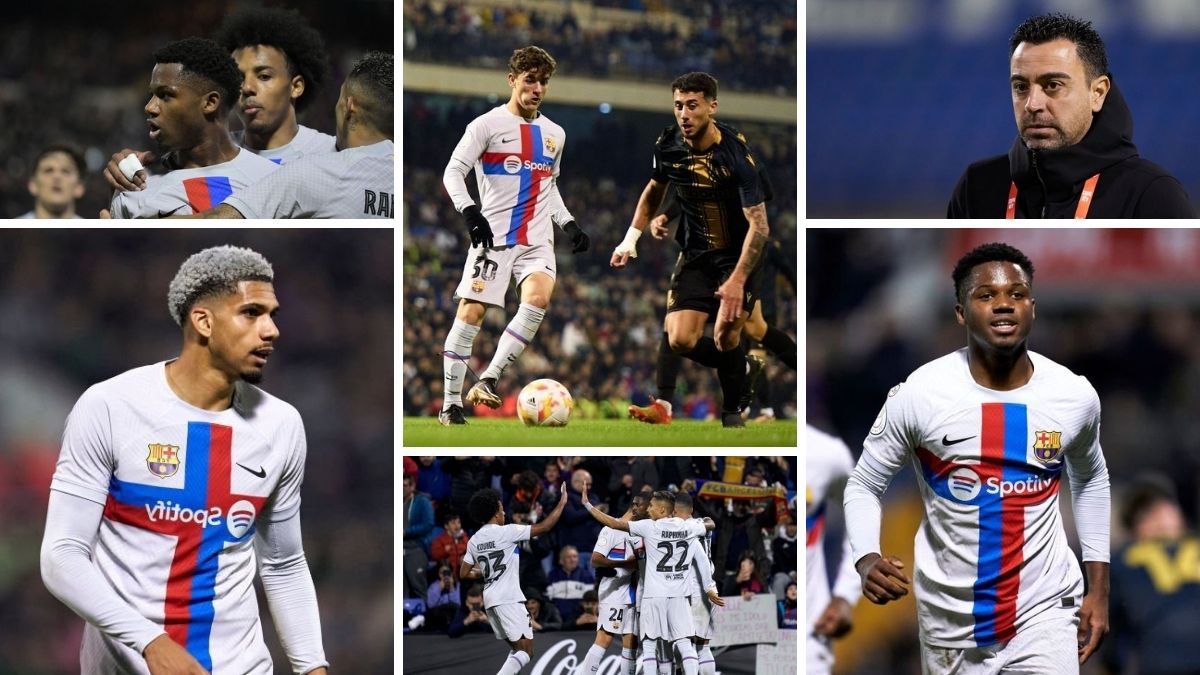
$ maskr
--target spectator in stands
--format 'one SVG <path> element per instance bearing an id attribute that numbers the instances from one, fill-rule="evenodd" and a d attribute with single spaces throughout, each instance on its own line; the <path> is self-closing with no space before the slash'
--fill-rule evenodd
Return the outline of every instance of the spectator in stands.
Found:
<path id="1" fill-rule="evenodd" d="M 795 630 L 797 626 L 797 583 L 794 580 L 787 585 L 784 596 L 777 604 L 778 610 L 779 628 Z"/>
<path id="2" fill-rule="evenodd" d="M 556 501 L 551 501 L 551 496 L 544 491 L 539 477 L 534 471 L 526 469 L 517 475 L 514 489 L 508 496 L 506 511 L 511 511 L 514 505 L 521 503 L 528 505 L 531 513 L 535 513 L 539 517 L 553 510 Z"/>
<path id="3" fill-rule="evenodd" d="M 468 537 L 462 528 L 460 516 L 454 513 L 447 513 L 443 519 L 444 530 L 438 537 L 434 539 L 431 548 L 431 557 L 438 562 L 446 561 L 451 565 L 456 579 L 460 569 L 460 564 L 467 547 Z"/>
<path id="4" fill-rule="evenodd" d="M 595 578 L 592 572 L 580 565 L 578 549 L 572 545 L 564 545 L 559 552 L 558 565 L 550 573 L 549 578 L 548 597 L 555 603 L 563 617 L 576 617 L 579 613 L 581 601 L 585 594 L 595 584 Z"/>
<path id="5" fill-rule="evenodd" d="M 451 478 L 450 504 L 465 505 L 475 493 L 489 486 L 491 476 L 502 474 L 503 466 L 495 457 L 458 456 L 453 458 L 444 459 L 441 463 L 442 468 Z M 484 523 L 472 523 L 475 528 L 481 527 Z"/>
<path id="6" fill-rule="evenodd" d="M 519 556 L 519 578 L 521 587 L 535 587 L 541 589 L 547 588 L 548 582 L 545 570 L 541 562 L 554 552 L 555 531 L 551 532 L 520 542 L 521 552 Z M 531 522 L 529 504 L 515 503 L 510 517 L 514 524 L 527 524 Z"/>
<path id="7" fill-rule="evenodd" d="M 546 462 L 543 473 L 542 486 L 545 491 L 557 492 L 559 486 L 562 481 L 561 475 L 561 471 L 556 460 L 552 459 Z M 553 496 L 557 500 L 557 493 Z"/>
<path id="8" fill-rule="evenodd" d="M 566 629 L 569 630 L 595 630 L 598 622 L 598 596 L 595 590 L 588 590 L 582 597 L 578 614 L 568 619 Z"/>
<path id="9" fill-rule="evenodd" d="M 459 584 L 449 563 L 443 562 L 438 566 L 437 579 L 430 587 L 427 595 L 424 626 L 429 630 L 444 630 L 449 626 L 462 603 Z"/>
<path id="10" fill-rule="evenodd" d="M 602 527 L 588 512 L 582 504 L 581 497 L 583 486 L 592 484 L 592 478 L 588 470 L 578 469 L 572 472 L 567 505 L 557 528 L 560 546 L 570 545 L 576 549 L 590 551 L 594 545 Z M 597 508 L 607 508 L 606 504 Z M 587 560 L 582 565 L 589 566 Z M 582 596 L 582 591 L 575 598 Z"/>
<path id="11" fill-rule="evenodd" d="M 524 589 L 524 593 L 526 597 L 526 605 L 531 621 L 534 632 L 556 631 L 561 629 L 563 625 L 563 619 L 557 607 L 552 603 L 546 603 L 541 593 L 537 588 L 531 586 Z"/>
<path id="12" fill-rule="evenodd" d="M 33 210 L 19 217 L 23 219 L 65 219 L 82 218 L 75 211 L 77 201 L 83 197 L 86 177 L 86 162 L 78 150 L 64 145 L 51 145 L 43 149 L 34 161 L 33 172 L 28 181 L 28 191 L 35 201 Z"/>
<path id="13" fill-rule="evenodd" d="M 789 581 L 795 582 L 797 578 L 798 552 L 797 545 L 797 525 L 794 514 L 786 523 L 777 527 L 776 536 L 771 545 L 772 551 L 772 575 L 771 584 L 773 592 L 781 590 L 781 586 Z"/>
<path id="14" fill-rule="evenodd" d="M 735 500 L 731 512 L 723 510 L 715 520 L 718 524 L 713 545 L 713 559 L 719 572 L 737 572 L 737 562 L 745 552 L 750 552 L 756 560 L 766 559 L 766 546 L 763 536 L 763 530 L 775 526 L 775 509 L 774 500 L 770 501 L 766 509 L 759 513 L 755 513 L 749 501 Z M 720 561 L 727 561 L 722 571 Z"/>
<path id="15" fill-rule="evenodd" d="M 405 597 L 425 598 L 427 590 L 426 568 L 429 561 L 427 552 L 430 545 L 430 535 L 434 525 L 432 505 L 426 496 L 415 491 L 416 480 L 413 474 L 405 474 L 403 481 L 403 507 L 404 551 L 403 555 L 405 590 Z"/>
<path id="16" fill-rule="evenodd" d="M 417 489 L 422 492 L 428 494 L 438 512 L 444 510 L 450 496 L 451 479 L 442 468 L 440 459 L 432 456 L 419 456 Z"/>
<path id="17" fill-rule="evenodd" d="M 727 581 L 721 595 L 728 596 L 741 594 L 744 600 L 748 600 L 755 594 L 764 593 L 765 589 L 756 559 L 748 550 L 741 557 L 738 562 L 738 570 L 737 575 Z"/>
<path id="18" fill-rule="evenodd" d="M 764 487 L 765 485 L 763 471 L 756 466 L 747 471 L 743 484 L 753 487 Z"/>
<path id="19" fill-rule="evenodd" d="M 484 606 L 483 591 L 481 585 L 475 584 L 468 589 L 465 604 L 459 608 L 447 631 L 448 636 L 452 638 L 459 637 L 468 632 L 483 632 L 492 633 L 490 622 Z"/>

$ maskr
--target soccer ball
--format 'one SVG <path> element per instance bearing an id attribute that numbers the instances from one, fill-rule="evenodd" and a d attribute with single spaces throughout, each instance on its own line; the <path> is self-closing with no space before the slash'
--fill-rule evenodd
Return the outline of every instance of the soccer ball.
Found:
<path id="1" fill-rule="evenodd" d="M 565 386 L 555 380 L 543 378 L 533 381 L 524 387 L 518 396 L 517 407 L 518 416 L 526 426 L 537 426 L 560 427 L 565 426 L 568 422 L 574 406 L 573 399 Z"/>

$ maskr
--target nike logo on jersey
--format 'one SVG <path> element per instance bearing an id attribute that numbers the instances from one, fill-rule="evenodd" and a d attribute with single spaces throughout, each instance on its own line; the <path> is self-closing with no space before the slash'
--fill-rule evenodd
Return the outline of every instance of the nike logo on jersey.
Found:
<path id="1" fill-rule="evenodd" d="M 168 217 L 172 215 L 184 206 L 177 206 L 174 210 L 168 212 L 164 212 L 160 210 L 158 212 L 158 218 L 164 218 Z"/>
<path id="2" fill-rule="evenodd" d="M 239 463 L 237 465 L 242 468 L 254 475 L 260 478 L 266 478 L 266 472 L 264 467 L 260 465 L 259 469 L 257 471 Z"/>
<path id="3" fill-rule="evenodd" d="M 514 141 L 517 140 L 515 137 L 513 138 L 503 138 L 501 139 L 501 143 L 509 143 Z"/>
<path id="4" fill-rule="evenodd" d="M 947 435 L 943 435 L 942 444 L 947 447 L 969 440 L 975 438 L 976 436 L 971 436 L 953 440 L 949 440 Z"/>

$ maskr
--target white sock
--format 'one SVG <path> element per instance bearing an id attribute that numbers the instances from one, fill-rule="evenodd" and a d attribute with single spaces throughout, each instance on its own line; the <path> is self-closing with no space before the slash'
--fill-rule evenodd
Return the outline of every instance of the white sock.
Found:
<path id="1" fill-rule="evenodd" d="M 532 340 L 544 317 L 546 310 L 522 302 L 517 312 L 507 326 L 498 343 L 496 353 L 490 364 L 481 376 L 481 379 L 499 379 L 506 368 L 514 362 Z"/>
<path id="2" fill-rule="evenodd" d="M 699 671 L 700 675 L 716 675 L 716 671 L 715 658 L 709 646 L 705 644 L 698 653 L 699 663 Z"/>
<path id="3" fill-rule="evenodd" d="M 636 652 L 634 649 L 623 647 L 621 651 L 619 671 L 618 669 L 618 675 L 635 675 L 636 671 Z"/>
<path id="4" fill-rule="evenodd" d="M 605 648 L 597 644 L 593 644 L 589 649 L 576 672 L 579 675 L 592 675 L 596 673 L 598 669 L 605 652 Z"/>
<path id="5" fill-rule="evenodd" d="M 444 343 L 443 361 L 444 377 L 444 397 L 443 410 L 452 405 L 462 405 L 462 392 L 467 366 L 471 354 L 473 341 L 481 328 L 456 319 Z"/>
<path id="6" fill-rule="evenodd" d="M 642 671 L 643 675 L 657 675 L 658 669 L 656 654 L 658 647 L 658 641 L 643 637 L 641 641 L 642 657 Z"/>
<path id="7" fill-rule="evenodd" d="M 658 671 L 659 675 L 672 675 L 673 670 L 674 656 L 671 642 L 665 639 L 660 639 L 657 644 L 657 651 Z"/>
<path id="8" fill-rule="evenodd" d="M 529 657 L 523 650 L 511 651 L 503 666 L 495 675 L 516 675 L 529 661 Z"/>
<path id="9" fill-rule="evenodd" d="M 690 639 L 680 639 L 675 643 L 680 655 L 684 672 L 685 675 L 698 675 L 699 670 L 698 659 L 695 648 Z"/>

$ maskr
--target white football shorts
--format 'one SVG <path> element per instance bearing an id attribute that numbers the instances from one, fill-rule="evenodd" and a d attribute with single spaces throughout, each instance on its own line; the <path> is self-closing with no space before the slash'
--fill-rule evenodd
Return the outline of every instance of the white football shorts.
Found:
<path id="1" fill-rule="evenodd" d="M 597 630 L 603 630 L 613 635 L 619 635 L 628 634 L 637 635 L 637 614 L 633 606 L 619 601 L 606 601 L 599 604 L 599 621 L 597 625 Z"/>
<path id="2" fill-rule="evenodd" d="M 691 605 L 691 610 L 694 629 L 694 636 L 704 640 L 711 640 L 714 630 L 714 622 L 713 613 L 715 606 L 709 602 L 707 596 L 693 596 L 689 598 Z"/>
<path id="3" fill-rule="evenodd" d="M 922 639 L 923 675 L 987 675 L 1004 674 L 1037 675 L 1079 675 L 1079 669 L 1077 645 L 1078 609 L 1057 607 L 1045 612 L 1045 620 L 1026 625 L 1007 643 L 981 647 L 961 649 L 940 647 L 925 644 Z"/>
<path id="4" fill-rule="evenodd" d="M 505 298 L 511 278 L 519 285 L 529 274 L 540 272 L 556 279 L 556 261 L 552 243 L 544 242 L 533 245 L 516 245 L 484 249 L 472 246 L 466 258 L 461 281 L 455 291 L 454 299 L 464 299 L 501 307 L 505 306 Z"/>
<path id="5" fill-rule="evenodd" d="M 692 618 L 692 610 L 686 597 L 648 597 L 643 599 L 639 619 L 641 636 L 649 638 L 671 640 L 689 638 L 695 634 Z"/>
<path id="6" fill-rule="evenodd" d="M 497 639 L 514 642 L 523 637 L 533 639 L 532 621 L 525 604 L 517 602 L 497 605 L 486 610 L 489 620 Z"/>

